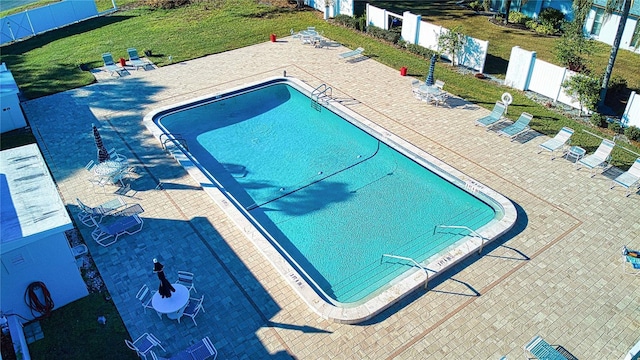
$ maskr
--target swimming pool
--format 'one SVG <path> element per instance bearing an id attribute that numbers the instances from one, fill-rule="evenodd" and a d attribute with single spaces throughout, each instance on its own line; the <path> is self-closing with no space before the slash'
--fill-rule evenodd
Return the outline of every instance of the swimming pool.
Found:
<path id="1" fill-rule="evenodd" d="M 145 117 L 146 124 L 198 182 L 214 186 L 203 186 L 314 310 L 323 316 L 339 322 L 354 323 L 368 319 L 425 282 L 428 275 L 432 277 L 465 257 L 485 243 L 507 231 L 515 221 L 515 209 L 508 200 L 335 102 L 312 101 L 314 89 L 294 78 L 273 78 L 214 95 L 200 98 L 154 111 Z M 451 228 L 437 226 L 442 224 L 455 226 Z"/>

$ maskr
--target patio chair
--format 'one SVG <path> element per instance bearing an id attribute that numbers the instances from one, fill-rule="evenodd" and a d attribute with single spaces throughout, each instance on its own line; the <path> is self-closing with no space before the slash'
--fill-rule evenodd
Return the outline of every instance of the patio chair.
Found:
<path id="1" fill-rule="evenodd" d="M 104 64 L 106 70 L 109 71 L 110 75 L 114 75 L 121 76 L 121 72 L 125 69 L 117 66 L 114 61 L 111 53 L 103 53 L 102 56 Z"/>
<path id="2" fill-rule="evenodd" d="M 301 34 L 300 33 L 296 33 L 293 29 L 290 29 L 290 33 L 292 37 L 292 38 L 297 39 L 301 38 Z"/>
<path id="3" fill-rule="evenodd" d="M 340 59 L 345 60 L 353 58 L 359 56 L 363 53 L 364 49 L 365 48 L 359 47 L 357 49 L 343 53 L 339 54 L 338 55 Z"/>
<path id="4" fill-rule="evenodd" d="M 134 341 L 132 342 L 125 338 L 126 345 L 132 350 L 136 351 L 139 356 L 146 359 L 146 355 L 153 352 L 152 349 L 157 346 L 161 348 L 165 353 L 166 351 L 162 346 L 160 341 L 152 334 L 148 333 L 144 333 Z"/>
<path id="5" fill-rule="evenodd" d="M 415 79 L 411 81 L 411 87 L 413 95 L 419 100 L 423 101 L 427 101 L 424 94 L 419 88 L 421 84 L 419 80 Z"/>
<path id="6" fill-rule="evenodd" d="M 112 148 L 112 149 L 108 151 L 110 160 L 115 161 L 122 163 L 126 165 L 128 164 L 128 158 L 124 156 L 117 152 L 118 151 L 114 148 Z"/>
<path id="7" fill-rule="evenodd" d="M 611 188 L 612 190 L 617 184 L 625 188 L 626 188 L 626 196 L 630 195 L 634 185 L 638 188 L 640 188 L 640 158 L 637 158 L 629 170 L 623 173 L 614 179 Z"/>
<path id="8" fill-rule="evenodd" d="M 78 215 L 79 220 L 85 225 L 91 227 L 95 226 L 96 223 L 100 223 L 102 221 L 103 217 L 113 212 L 126 206 L 126 202 L 120 197 L 116 197 L 116 198 L 101 204 L 95 207 L 90 207 L 85 204 L 78 198 L 76 198 L 77 203 L 81 211 Z"/>
<path id="9" fill-rule="evenodd" d="M 551 152 L 551 160 L 555 159 L 553 155 L 556 150 L 562 150 L 566 146 L 570 144 L 570 138 L 574 132 L 574 130 L 567 127 L 563 127 L 553 138 L 546 141 L 539 145 L 541 149 L 540 149 L 538 153 L 544 150 Z"/>
<path id="10" fill-rule="evenodd" d="M 520 116 L 515 123 L 504 128 L 499 131 L 499 135 L 504 135 L 509 137 L 512 141 L 519 135 L 529 130 L 529 124 L 533 117 L 530 113 L 523 112 Z"/>
<path id="11" fill-rule="evenodd" d="M 140 301 L 145 312 L 147 308 L 154 308 L 151 304 L 152 298 L 153 298 L 153 294 L 149 288 L 148 285 L 144 284 L 140 289 L 136 295 L 136 299 Z"/>
<path id="12" fill-rule="evenodd" d="M 502 102 L 498 101 L 495 104 L 493 109 L 490 115 L 480 118 L 476 120 L 476 125 L 485 126 L 487 130 L 501 120 L 502 117 L 505 112 L 505 106 Z"/>
<path id="13" fill-rule="evenodd" d="M 636 275 L 640 275 L 640 251 L 629 250 L 626 246 L 623 246 L 622 253 L 622 259 L 623 273 L 631 274 Z"/>
<path id="14" fill-rule="evenodd" d="M 182 313 L 183 316 L 187 316 L 191 318 L 195 325 L 197 326 L 197 322 L 196 322 L 195 318 L 202 309 L 203 313 L 205 311 L 203 306 L 204 294 L 200 299 L 194 298 L 189 298 L 189 301 L 187 305 L 184 309 Z M 180 323 L 180 318 L 178 318 L 178 322 Z"/>
<path id="15" fill-rule="evenodd" d="M 596 150 L 596 152 L 583 158 L 578 161 L 579 164 L 588 168 L 594 170 L 591 177 L 595 176 L 596 169 L 599 167 L 606 168 L 611 158 L 611 153 L 615 145 L 615 142 L 605 139 L 604 139 Z"/>
<path id="16" fill-rule="evenodd" d="M 539 336 L 535 336 L 529 343 L 524 346 L 525 352 L 525 356 L 529 352 L 537 358 L 543 360 L 567 360 L 567 358 L 561 354 L 558 350 L 549 344 L 543 339 Z"/>
<path id="17" fill-rule="evenodd" d="M 148 62 L 141 59 L 140 58 L 136 49 L 134 48 L 128 48 L 127 50 L 130 64 L 136 68 L 137 71 L 140 68 L 146 69 L 144 68 L 149 64 Z"/>
<path id="18" fill-rule="evenodd" d="M 205 360 L 209 359 L 214 360 L 217 358 L 217 351 L 215 347 L 212 343 L 209 337 L 205 337 L 199 342 L 191 346 L 185 350 L 191 357 L 194 360 Z"/>
<path id="19" fill-rule="evenodd" d="M 189 291 L 193 289 L 196 293 L 197 291 L 194 286 L 194 274 L 190 272 L 182 271 L 178 271 L 178 280 L 174 283 L 178 284 L 182 284 L 189 289 Z"/>
<path id="20" fill-rule="evenodd" d="M 116 242 L 119 237 L 124 234 L 132 235 L 142 230 L 143 225 L 143 221 L 137 214 L 124 217 L 116 217 L 110 216 L 111 220 L 109 224 L 96 223 L 96 229 L 93 230 L 91 234 L 92 238 L 99 244 L 104 247 L 111 245 Z M 107 242 L 110 238 L 111 240 Z"/>

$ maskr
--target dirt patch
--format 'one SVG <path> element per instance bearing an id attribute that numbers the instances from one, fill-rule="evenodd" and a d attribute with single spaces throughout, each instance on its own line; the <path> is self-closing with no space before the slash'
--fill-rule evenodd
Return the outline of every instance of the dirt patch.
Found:
<path id="1" fill-rule="evenodd" d="M 89 252 L 76 257 L 76 261 L 78 265 L 84 280 L 90 293 L 107 292 L 107 289 L 101 276 Z M 75 228 L 64 232 L 71 247 L 72 248 L 79 245 L 84 245 L 85 243 L 79 231 Z"/>

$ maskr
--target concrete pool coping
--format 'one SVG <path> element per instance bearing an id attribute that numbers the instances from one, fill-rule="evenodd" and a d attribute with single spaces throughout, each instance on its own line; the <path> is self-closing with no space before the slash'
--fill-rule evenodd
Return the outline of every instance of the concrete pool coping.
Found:
<path id="1" fill-rule="evenodd" d="M 515 207 L 506 197 L 424 151 L 352 110 L 331 99 L 326 100 L 325 105 L 345 119 L 376 138 L 381 140 L 409 158 L 477 197 L 483 198 L 497 212 L 497 217 L 477 230 L 457 241 L 443 252 L 429 258 L 418 268 L 408 270 L 391 282 L 389 287 L 372 297 L 360 302 L 345 304 L 335 301 L 328 301 L 330 296 L 317 294 L 321 287 L 308 284 L 305 278 L 311 278 L 292 265 L 293 259 L 288 260 L 255 226 L 249 219 L 250 213 L 241 211 L 242 207 L 239 202 L 218 183 L 214 183 L 203 172 L 198 164 L 184 153 L 189 151 L 174 137 L 167 133 L 156 124 L 155 119 L 165 113 L 218 100 L 266 85 L 281 83 L 289 84 L 311 98 L 315 90 L 307 84 L 293 77 L 271 77 L 161 107 L 152 111 L 144 116 L 143 123 L 161 144 L 190 175 L 228 216 L 313 311 L 325 319 L 344 324 L 356 324 L 370 319 L 399 301 L 420 287 L 426 287 L 429 280 L 458 264 L 476 251 L 480 253 L 484 245 L 490 243 L 512 228 L 517 220 L 517 213 Z"/>

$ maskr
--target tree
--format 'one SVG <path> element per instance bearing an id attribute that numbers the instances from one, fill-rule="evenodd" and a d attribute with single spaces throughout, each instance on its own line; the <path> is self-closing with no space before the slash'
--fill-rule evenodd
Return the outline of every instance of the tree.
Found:
<path id="1" fill-rule="evenodd" d="M 451 65 L 454 66 L 456 65 L 456 54 L 459 54 L 467 40 L 467 36 L 463 32 L 463 27 L 459 25 L 447 31 L 441 33 L 438 37 L 438 52 L 449 54 L 451 58 Z"/>
<path id="2" fill-rule="evenodd" d="M 582 116 L 582 108 L 587 108 L 588 110 L 595 111 L 598 99 L 599 84 L 599 80 L 583 74 L 576 74 L 563 82 L 562 85 L 568 95 L 578 100 L 580 105 L 579 116 Z"/>
<path id="3" fill-rule="evenodd" d="M 591 54 L 593 51 L 593 40 L 584 37 L 582 33 L 582 23 L 577 19 L 565 25 L 565 31 L 561 38 L 555 43 L 555 47 L 556 59 L 563 65 L 573 71 L 584 73 L 589 72 L 587 61 L 584 56 Z"/>
<path id="4" fill-rule="evenodd" d="M 617 32 L 613 42 L 608 63 L 602 80 L 599 97 L 598 106 L 601 107 L 604 105 L 606 95 L 609 81 L 611 76 L 619 47 L 624 30 L 629 14 L 632 0 L 607 0 L 606 13 L 611 14 L 615 10 L 619 10 L 622 8 L 620 16 L 620 23 L 619 21 Z"/>

